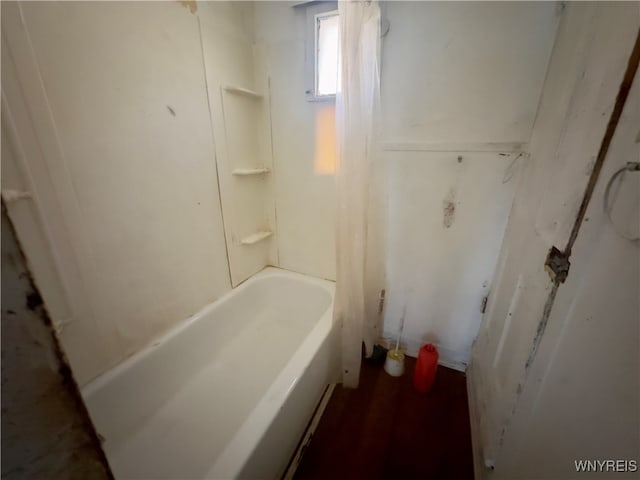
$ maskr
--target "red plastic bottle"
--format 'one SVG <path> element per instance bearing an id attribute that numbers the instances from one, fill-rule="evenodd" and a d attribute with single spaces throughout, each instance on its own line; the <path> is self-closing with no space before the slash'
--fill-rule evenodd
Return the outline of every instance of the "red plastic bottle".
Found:
<path id="1" fill-rule="evenodd" d="M 433 344 L 425 344 L 420 349 L 414 373 L 413 383 L 416 390 L 422 393 L 428 392 L 431 388 L 435 379 L 439 355 L 436 348 Z"/>

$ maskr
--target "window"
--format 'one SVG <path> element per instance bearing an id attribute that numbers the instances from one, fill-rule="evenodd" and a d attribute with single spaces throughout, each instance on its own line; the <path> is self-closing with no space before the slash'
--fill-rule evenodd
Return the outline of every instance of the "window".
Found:
<path id="1" fill-rule="evenodd" d="M 340 60 L 339 37 L 339 19 L 338 12 L 334 11 L 328 13 L 316 15 L 315 30 L 315 96 L 320 97 L 335 96 L 340 90 Z"/>
<path id="2" fill-rule="evenodd" d="M 333 100 L 340 89 L 340 56 L 339 33 L 339 18 L 336 2 L 323 2 L 305 4 L 307 23 L 306 73 L 307 82 L 306 95 L 308 101 L 318 101 Z"/>

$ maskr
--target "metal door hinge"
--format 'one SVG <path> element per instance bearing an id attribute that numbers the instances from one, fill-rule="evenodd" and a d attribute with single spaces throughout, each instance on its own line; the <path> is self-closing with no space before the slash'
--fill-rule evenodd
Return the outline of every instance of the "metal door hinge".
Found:
<path id="1" fill-rule="evenodd" d="M 553 282 L 563 283 L 567 278 L 570 266 L 569 256 L 554 246 L 550 250 L 545 261 L 545 269 Z"/>
<path id="2" fill-rule="evenodd" d="M 387 290 L 383 289 L 380 292 L 379 300 L 378 313 L 379 315 L 382 314 L 384 308 L 386 291 Z"/>

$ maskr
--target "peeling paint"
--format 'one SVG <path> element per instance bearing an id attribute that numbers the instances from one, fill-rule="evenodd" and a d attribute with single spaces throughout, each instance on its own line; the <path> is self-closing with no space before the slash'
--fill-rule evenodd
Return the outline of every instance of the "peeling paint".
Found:
<path id="1" fill-rule="evenodd" d="M 532 364 L 543 336 L 557 293 L 560 283 L 555 281 L 549 294 L 543 310 L 543 314 L 538 326 L 530 353 L 525 365 L 525 375 Z"/>
<path id="2" fill-rule="evenodd" d="M 26 308 L 32 311 L 36 311 L 39 306 L 44 305 L 41 297 L 37 291 L 33 290 L 26 297 Z"/>
<path id="3" fill-rule="evenodd" d="M 2 389 L 1 448 L 3 480 L 30 478 L 57 478 L 97 480 L 107 480 L 113 478 L 68 363 L 52 327 L 51 321 L 28 271 L 3 205 L 2 218 L 2 356 L 1 381 Z M 11 311 L 12 317 L 4 316 Z M 3 261 L 13 258 L 13 262 Z"/>
<path id="4" fill-rule="evenodd" d="M 190 13 L 195 14 L 197 11 L 197 2 L 194 0 L 178 0 L 178 3 L 182 6 L 188 9 L 189 9 Z"/>

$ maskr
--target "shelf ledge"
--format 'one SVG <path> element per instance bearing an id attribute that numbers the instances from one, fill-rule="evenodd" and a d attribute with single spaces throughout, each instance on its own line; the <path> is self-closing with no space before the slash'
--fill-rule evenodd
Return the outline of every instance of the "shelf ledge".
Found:
<path id="1" fill-rule="evenodd" d="M 270 173 L 270 169 L 266 167 L 260 168 L 237 168 L 232 171 L 232 175 L 239 176 L 261 175 L 262 174 Z"/>
<path id="2" fill-rule="evenodd" d="M 248 236 L 240 240 L 241 245 L 251 245 L 259 242 L 273 235 L 273 231 L 259 231 Z"/>
<path id="3" fill-rule="evenodd" d="M 233 94 L 237 94 L 247 96 L 256 99 L 262 99 L 264 95 L 245 88 L 231 85 L 226 85 L 222 87 L 225 91 Z"/>

